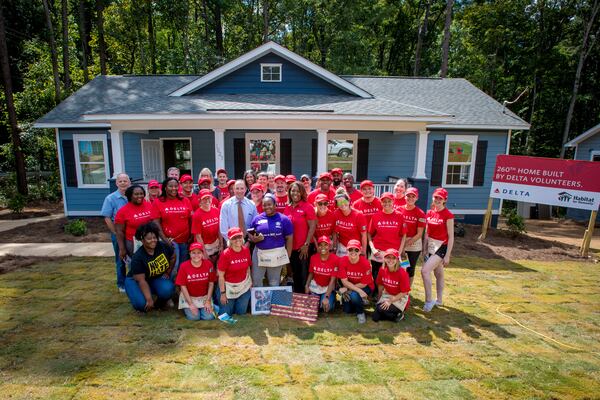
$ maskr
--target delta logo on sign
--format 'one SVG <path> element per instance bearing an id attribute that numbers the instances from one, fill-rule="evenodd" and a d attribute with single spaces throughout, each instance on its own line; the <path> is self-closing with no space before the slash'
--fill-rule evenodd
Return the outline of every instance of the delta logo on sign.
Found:
<path id="1" fill-rule="evenodd" d="M 537 157 L 498 155 L 490 192 L 490 197 L 495 198 L 545 204 L 590 210 L 598 210 L 600 203 L 600 163 L 588 161 L 553 159 Z"/>

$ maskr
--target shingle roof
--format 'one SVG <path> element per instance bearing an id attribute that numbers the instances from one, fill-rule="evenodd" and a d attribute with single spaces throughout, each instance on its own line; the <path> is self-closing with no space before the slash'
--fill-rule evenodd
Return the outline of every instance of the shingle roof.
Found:
<path id="1" fill-rule="evenodd" d="M 464 79 L 392 78 L 347 76 L 343 78 L 372 94 L 374 98 L 367 99 L 349 95 L 245 94 L 205 94 L 176 97 L 169 94 L 199 78 L 198 76 L 158 75 L 154 76 L 98 76 L 37 121 L 42 124 L 82 123 L 86 114 L 195 114 L 216 111 L 245 112 L 301 112 L 330 113 L 340 115 L 361 115 L 405 117 L 429 117 L 433 120 L 446 116 L 452 117 L 451 125 L 476 125 L 513 126 L 527 129 L 528 125 L 509 110 L 502 111 L 503 106 Z"/>

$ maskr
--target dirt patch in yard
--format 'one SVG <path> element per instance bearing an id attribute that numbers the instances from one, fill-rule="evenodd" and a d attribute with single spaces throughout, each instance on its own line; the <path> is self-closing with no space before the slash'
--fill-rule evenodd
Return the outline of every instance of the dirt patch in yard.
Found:
<path id="1" fill-rule="evenodd" d="M 60 260 L 65 257 L 31 257 L 11 255 L 6 255 L 4 256 L 0 256 L 0 275 L 7 273 L 14 270 L 19 269 L 25 268 L 31 265 L 40 263 Z"/>
<path id="2" fill-rule="evenodd" d="M 86 222 L 87 228 L 87 234 L 80 236 L 74 236 L 65 232 L 64 227 L 70 220 L 64 217 L 56 219 L 30 224 L 0 233 L 0 243 L 57 243 L 74 242 L 78 243 L 83 242 L 110 242 L 110 236 L 106 225 L 102 217 L 80 217 Z"/>
<path id="3" fill-rule="evenodd" d="M 48 216 L 52 214 L 63 213 L 64 209 L 62 201 L 57 203 L 55 202 L 42 201 L 29 204 L 24 208 L 22 213 L 18 214 L 14 214 L 4 207 L 0 207 L 0 220 L 16 220 Z"/>

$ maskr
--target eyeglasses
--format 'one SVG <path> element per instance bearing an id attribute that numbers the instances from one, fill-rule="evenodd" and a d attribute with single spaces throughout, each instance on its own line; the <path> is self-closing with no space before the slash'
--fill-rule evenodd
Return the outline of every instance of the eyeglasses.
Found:
<path id="1" fill-rule="evenodd" d="M 320 202 L 316 204 L 319 206 L 327 206 L 330 204 L 327 202 Z"/>
<path id="2" fill-rule="evenodd" d="M 302 178 L 301 181 L 304 182 L 308 182 L 311 180 L 307 178 Z"/>
<path id="3" fill-rule="evenodd" d="M 358 252 L 361 250 L 354 248 L 350 248 L 352 249 L 348 249 L 348 252 Z"/>

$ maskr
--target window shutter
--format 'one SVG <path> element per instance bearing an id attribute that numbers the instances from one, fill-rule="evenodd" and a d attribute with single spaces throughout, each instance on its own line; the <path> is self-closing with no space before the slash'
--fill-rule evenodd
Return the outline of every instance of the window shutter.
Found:
<path id="1" fill-rule="evenodd" d="M 245 138 L 234 138 L 233 144 L 234 162 L 234 179 L 242 179 L 245 169 L 246 163 Z"/>
<path id="2" fill-rule="evenodd" d="M 368 165 L 369 143 L 369 139 L 358 139 L 357 160 L 357 165 L 356 178 L 357 182 L 368 179 Z"/>
<path id="3" fill-rule="evenodd" d="M 292 139 L 287 138 L 285 139 L 280 139 L 280 173 L 283 175 L 287 175 L 292 174 Z"/>
<path id="4" fill-rule="evenodd" d="M 65 174 L 66 187 L 76 187 L 78 186 L 76 170 L 75 152 L 73 140 L 62 140 L 63 159 L 65 168 L 64 172 Z"/>
<path id="5" fill-rule="evenodd" d="M 111 138 L 107 139 L 107 145 L 109 166 L 109 170 L 110 174 L 109 175 L 109 179 L 113 177 L 114 175 L 114 171 L 113 158 L 112 151 Z M 126 172 L 124 171 L 119 171 L 119 173 Z M 129 177 L 133 180 L 135 178 Z"/>
<path id="6" fill-rule="evenodd" d="M 443 168 L 444 158 L 445 144 L 445 140 L 434 140 L 433 145 L 432 165 L 430 186 L 438 186 L 438 187 L 442 185 L 442 178 L 444 173 Z"/>
<path id="7" fill-rule="evenodd" d="M 476 159 L 473 184 L 475 186 L 483 186 L 484 182 L 484 177 L 486 162 L 488 141 L 478 141 L 477 146 Z"/>
<path id="8" fill-rule="evenodd" d="M 311 177 L 313 177 L 317 175 L 317 159 L 318 147 L 318 143 L 317 139 L 312 139 L 311 158 Z"/>

